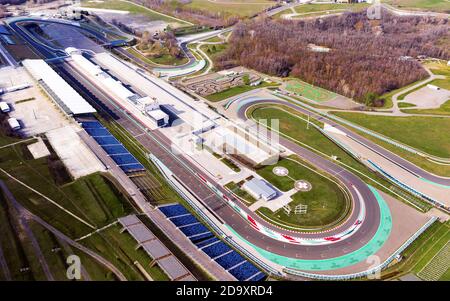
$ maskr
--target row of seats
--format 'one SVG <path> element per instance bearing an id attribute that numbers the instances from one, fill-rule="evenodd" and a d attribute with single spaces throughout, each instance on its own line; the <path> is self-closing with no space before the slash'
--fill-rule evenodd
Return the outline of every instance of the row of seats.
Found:
<path id="1" fill-rule="evenodd" d="M 237 279 L 241 281 L 249 280 L 250 281 L 259 281 L 264 279 L 267 276 L 263 273 L 255 266 L 226 244 L 213 235 L 204 225 L 200 224 L 197 218 L 191 214 L 189 212 L 185 207 L 179 204 L 173 204 L 159 207 L 159 210 L 171 221 L 201 250 L 206 253 L 209 257 L 213 259 Z"/>
<path id="2" fill-rule="evenodd" d="M 145 170 L 144 166 L 114 137 L 100 122 L 96 121 L 82 121 L 82 126 L 85 130 L 105 151 L 122 170 L 127 173 L 137 171 L 141 171 Z"/>

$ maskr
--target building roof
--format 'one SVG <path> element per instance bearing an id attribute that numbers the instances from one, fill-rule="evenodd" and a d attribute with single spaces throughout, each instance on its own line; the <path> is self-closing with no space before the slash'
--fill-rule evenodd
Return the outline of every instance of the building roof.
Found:
<path id="1" fill-rule="evenodd" d="M 259 195 L 262 198 L 268 200 L 276 196 L 276 191 L 271 187 L 263 180 L 255 178 L 253 178 L 245 183 L 242 188 L 252 191 L 255 195 Z"/>
<path id="2" fill-rule="evenodd" d="M 151 257 L 155 260 L 157 260 L 161 258 L 172 254 L 170 252 L 166 247 L 166 246 L 162 244 L 159 240 L 152 240 L 142 244 L 142 247 L 148 254 Z"/>
<path id="3" fill-rule="evenodd" d="M 160 109 L 156 109 L 156 110 L 147 111 L 147 114 L 152 118 L 157 121 L 163 119 L 168 118 L 168 115 L 161 110 Z"/>
<path id="4" fill-rule="evenodd" d="M 5 102 L 0 102 L 0 110 L 5 111 L 10 109 L 8 104 Z"/>
<path id="5" fill-rule="evenodd" d="M 171 280 L 174 280 L 183 276 L 189 275 L 189 271 L 173 256 L 169 256 L 159 260 L 158 263 L 162 270 L 168 275 Z"/>
<path id="6" fill-rule="evenodd" d="M 15 118 L 10 118 L 7 120 L 10 127 L 14 129 L 15 128 L 20 128 L 20 125 L 17 119 Z"/>
<path id="7" fill-rule="evenodd" d="M 67 114 L 72 115 L 87 114 L 96 112 L 96 110 L 82 97 L 62 78 L 43 60 L 26 59 L 21 63 L 33 77 L 35 79 L 40 82 L 43 87 Z"/>

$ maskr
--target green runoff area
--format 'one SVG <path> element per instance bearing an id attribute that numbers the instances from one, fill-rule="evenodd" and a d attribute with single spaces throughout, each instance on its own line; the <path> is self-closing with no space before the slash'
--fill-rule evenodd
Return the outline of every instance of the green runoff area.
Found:
<path id="1" fill-rule="evenodd" d="M 398 263 L 382 271 L 381 280 L 397 279 L 402 276 L 412 273 L 418 276 L 424 280 L 431 280 L 450 281 L 450 268 L 445 269 L 445 264 L 450 261 L 450 255 L 446 251 L 445 246 L 449 244 L 450 238 L 450 221 L 444 223 L 436 222 L 432 225 L 411 244 L 406 250 L 402 252 L 403 259 Z M 441 266 L 436 267 L 436 261 L 441 262 Z"/>
<path id="2" fill-rule="evenodd" d="M 81 5 L 83 7 L 105 9 L 127 11 L 131 14 L 146 16 L 152 21 L 158 20 L 166 22 L 173 28 L 193 25 L 188 22 L 163 14 L 159 13 L 148 8 L 143 7 L 132 3 L 127 1 L 116 0 L 96 1 L 92 1 L 82 0 Z"/>
<path id="3" fill-rule="evenodd" d="M 382 2 L 389 4 L 400 9 L 411 10 L 419 10 L 432 11 L 444 13 L 450 13 L 450 5 L 449 1 L 445 0 L 383 0 Z"/>
<path id="4" fill-rule="evenodd" d="M 288 215 L 283 208 L 275 212 L 267 208 L 262 207 L 258 209 L 257 213 L 270 221 L 274 221 L 279 225 L 289 226 L 289 228 L 316 229 L 326 229 L 335 226 L 345 218 L 350 211 L 351 207 L 350 200 L 343 188 L 342 188 L 328 176 L 321 174 L 311 166 L 300 160 L 297 156 L 282 159 L 275 165 L 268 165 L 256 170 L 257 173 L 281 191 L 286 192 L 294 188 L 294 184 L 296 180 L 305 180 L 311 184 L 312 188 L 308 191 L 297 191 L 292 196 L 292 201 L 288 204 L 292 210 Z M 287 168 L 289 172 L 288 176 L 279 176 L 273 173 L 273 167 L 280 166 Z M 306 213 L 302 214 L 296 214 L 294 208 L 299 205 L 307 205 Z"/>
<path id="5" fill-rule="evenodd" d="M 286 90 L 290 92 L 294 93 L 298 95 L 317 102 L 321 102 L 328 101 L 336 97 L 338 95 L 330 91 L 317 86 L 312 85 L 297 79 L 291 80 L 286 83 Z"/>
<path id="6" fill-rule="evenodd" d="M 295 110 L 285 106 L 264 104 L 265 105 L 255 105 L 247 111 L 247 117 L 255 120 L 264 119 L 268 120 L 275 119 L 279 119 L 279 130 L 282 136 L 295 142 L 301 146 L 311 150 L 326 158 L 331 160 L 332 155 L 337 157 L 336 163 L 344 166 L 345 168 L 354 173 L 367 183 L 395 197 L 399 197 L 383 187 L 391 188 L 395 187 L 389 182 L 379 176 L 329 139 L 311 124 L 307 130 L 307 116 Z M 405 193 L 409 201 L 420 208 L 424 211 L 430 210 L 431 206 L 424 201 L 411 198 Z M 311 119 L 311 122 L 323 128 L 323 123 Z"/>

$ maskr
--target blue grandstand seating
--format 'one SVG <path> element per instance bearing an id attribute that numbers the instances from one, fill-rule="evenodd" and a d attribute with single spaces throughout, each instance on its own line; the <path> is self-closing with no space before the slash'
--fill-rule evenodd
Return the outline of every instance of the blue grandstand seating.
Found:
<path id="1" fill-rule="evenodd" d="M 97 136 L 111 136 L 110 132 L 107 129 L 103 128 L 87 128 L 85 129 L 88 134 L 94 137 Z"/>
<path id="2" fill-rule="evenodd" d="M 184 216 L 171 218 L 171 221 L 178 227 L 195 223 L 196 223 L 200 222 L 192 215 L 188 215 Z"/>
<path id="3" fill-rule="evenodd" d="M 128 150 L 124 147 L 121 145 L 106 145 L 104 146 L 101 147 L 110 155 L 119 154 L 124 154 L 128 153 Z"/>
<path id="4" fill-rule="evenodd" d="M 225 269 L 229 271 L 234 277 L 240 281 L 248 280 L 251 281 L 259 281 L 264 279 L 267 276 L 259 270 L 256 266 L 249 262 L 225 243 L 221 241 L 203 225 L 199 223 L 199 224 L 189 225 L 193 223 L 199 222 L 197 218 L 190 214 L 186 208 L 179 204 L 165 206 L 159 207 L 159 210 L 176 226 L 200 249 L 211 258 L 215 258 L 215 261 Z"/>
<path id="5" fill-rule="evenodd" d="M 204 225 L 200 224 L 195 224 L 197 225 L 188 226 L 180 228 L 180 229 L 187 237 L 207 232 L 209 231 Z"/>
<path id="6" fill-rule="evenodd" d="M 87 122 L 82 122 L 82 126 L 89 135 L 96 140 L 99 145 L 108 153 L 115 162 L 124 172 L 128 172 L 145 170 L 145 167 L 131 154 L 129 152 L 107 129 L 103 127 L 101 123 L 97 121 L 85 121 Z"/>
<path id="7" fill-rule="evenodd" d="M 159 208 L 163 213 L 168 218 L 189 213 L 187 209 L 181 205 L 179 204 L 173 204 L 175 205 L 170 205 L 161 207 Z"/>
<path id="8" fill-rule="evenodd" d="M 112 136 L 107 136 L 105 137 L 93 137 L 97 142 L 98 144 L 102 146 L 105 145 L 117 145 L 121 143 L 117 140 L 117 139 Z"/>
<path id="9" fill-rule="evenodd" d="M 118 155 L 110 155 L 111 158 L 120 166 L 120 165 L 131 164 L 138 164 L 139 162 L 135 157 L 130 154 L 122 154 Z"/>
<path id="10" fill-rule="evenodd" d="M 104 128 L 103 126 L 100 122 L 96 121 L 84 121 L 83 123 L 82 121 L 82 126 L 84 129 L 91 128 Z"/>
<path id="11" fill-rule="evenodd" d="M 208 232 L 200 235 L 198 235 L 191 237 L 188 238 L 195 244 L 196 242 L 203 241 L 203 240 L 208 239 L 214 236 L 215 235 L 211 232 Z"/>
<path id="12" fill-rule="evenodd" d="M 239 280 L 242 281 L 246 280 L 251 277 L 260 272 L 259 269 L 254 266 L 254 265 L 247 261 L 240 265 L 228 271 Z"/>
<path id="13" fill-rule="evenodd" d="M 230 268 L 246 260 L 241 256 L 241 255 L 234 251 L 230 253 L 215 259 L 215 261 L 223 267 L 228 270 Z"/>
<path id="14" fill-rule="evenodd" d="M 120 167 L 124 172 L 128 172 L 137 171 L 145 170 L 144 166 L 143 165 L 139 163 L 140 164 L 135 164 L 121 165 Z"/>
<path id="15" fill-rule="evenodd" d="M 220 240 L 216 237 L 214 237 L 209 239 L 196 243 L 196 245 L 199 249 L 200 248 L 204 247 L 212 243 L 219 241 Z"/>
<path id="16" fill-rule="evenodd" d="M 231 249 L 229 246 L 222 242 L 220 242 L 204 248 L 201 250 L 204 252 L 212 258 L 214 258 L 225 253 L 230 251 Z"/>
<path id="17" fill-rule="evenodd" d="M 261 281 L 265 279 L 266 277 L 266 275 L 265 274 L 261 272 L 262 273 L 257 274 L 253 276 L 249 279 L 247 280 L 250 281 Z"/>

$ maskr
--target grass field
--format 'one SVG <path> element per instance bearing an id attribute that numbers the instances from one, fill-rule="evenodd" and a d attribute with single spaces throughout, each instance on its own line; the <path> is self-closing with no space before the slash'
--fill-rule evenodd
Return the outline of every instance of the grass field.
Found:
<path id="1" fill-rule="evenodd" d="M 246 1 L 244 0 L 221 0 L 216 2 L 207 0 L 192 0 L 190 3 L 185 5 L 185 7 L 200 10 L 228 15 L 230 16 L 233 15 L 244 17 L 252 16 L 275 4 L 275 2 L 267 0 Z"/>
<path id="2" fill-rule="evenodd" d="M 409 103 L 405 102 L 399 102 L 398 105 L 399 108 L 407 108 L 416 107 L 416 105 L 414 104 Z"/>
<path id="3" fill-rule="evenodd" d="M 446 0 L 384 0 L 382 1 L 389 4 L 402 9 L 425 10 L 450 13 L 450 3 Z"/>
<path id="4" fill-rule="evenodd" d="M 443 75 L 449 77 L 450 77 L 450 66 L 447 65 L 447 61 L 431 61 L 425 63 L 425 66 L 429 68 L 432 73 L 436 75 Z"/>
<path id="5" fill-rule="evenodd" d="M 292 80 L 286 83 L 286 90 L 292 92 L 309 99 L 319 102 L 327 101 L 333 99 L 337 95 L 332 92 L 319 87 L 308 84 L 299 80 Z"/>
<path id="6" fill-rule="evenodd" d="M 450 135 L 447 134 L 450 127 L 450 119 L 441 117 L 424 117 L 420 116 L 398 117 L 371 115 L 358 113 L 338 112 L 334 112 L 335 115 L 391 138 L 434 156 L 450 158 Z"/>
<path id="7" fill-rule="evenodd" d="M 350 205 L 343 192 L 336 183 L 333 182 L 328 178 L 320 174 L 305 163 L 300 161 L 299 158 L 294 157 L 289 159 L 283 159 L 278 162 L 276 166 L 283 166 L 289 170 L 289 175 L 284 177 L 277 176 L 272 171 L 275 166 L 270 165 L 257 170 L 258 174 L 282 191 L 287 191 L 294 188 L 294 184 L 295 180 L 305 180 L 312 184 L 312 190 L 304 192 L 298 191 L 292 197 L 293 201 L 289 205 L 293 210 L 289 216 L 283 209 L 273 212 L 265 207 L 258 210 L 260 214 L 267 218 L 292 227 L 311 227 L 318 228 L 327 227 L 334 225 L 345 217 L 348 211 Z M 295 214 L 294 211 L 296 205 L 308 205 L 306 214 Z"/>
<path id="8" fill-rule="evenodd" d="M 147 17 L 151 20 L 160 20 L 168 23 L 173 28 L 192 25 L 188 22 L 185 22 L 181 20 L 176 19 L 166 15 L 161 14 L 149 9 L 128 2 L 117 0 L 108 0 L 101 2 L 92 2 L 85 0 L 82 1 L 82 6 L 92 8 L 108 9 L 117 10 L 127 11 L 133 14 L 137 14 L 142 15 Z"/>

